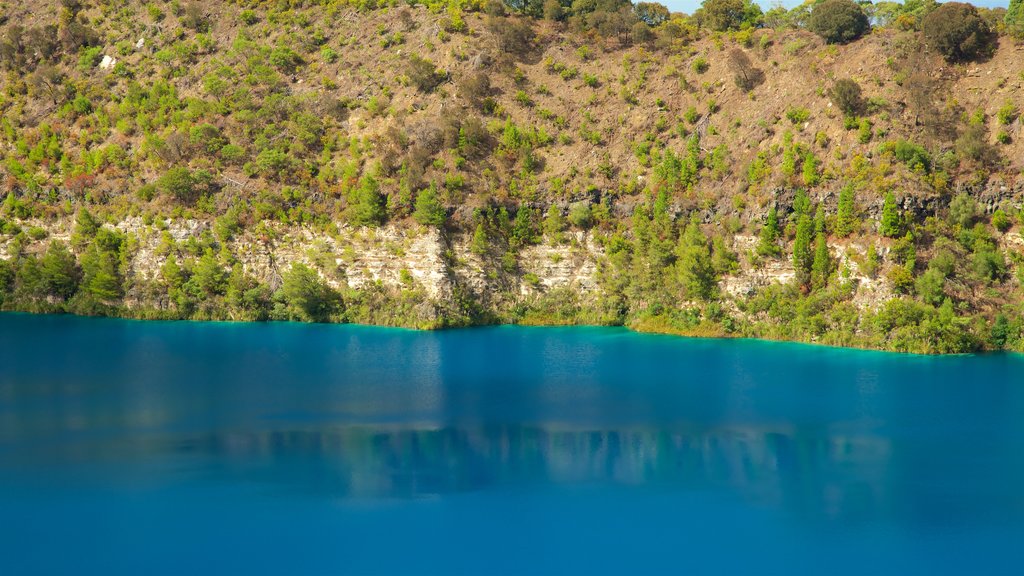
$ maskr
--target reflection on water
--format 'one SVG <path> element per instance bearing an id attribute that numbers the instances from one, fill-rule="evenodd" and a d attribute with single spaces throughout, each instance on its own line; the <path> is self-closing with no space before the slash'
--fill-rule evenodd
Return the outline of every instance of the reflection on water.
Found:
<path id="1" fill-rule="evenodd" d="M 961 528 L 979 523 L 1024 526 L 1024 418 L 1024 362 L 1013 356 L 929 359 L 760 343 L 699 341 L 641 336 L 614 330 L 549 330 L 507 329 L 422 333 L 325 326 L 166 324 L 0 316 L 0 487 L 34 483 L 62 489 L 81 486 L 134 487 L 197 485 L 249 486 L 271 495 L 357 501 L 411 501 L 508 490 L 523 492 L 554 487 L 615 487 L 663 493 L 711 493 L 808 522 L 926 524 Z"/>

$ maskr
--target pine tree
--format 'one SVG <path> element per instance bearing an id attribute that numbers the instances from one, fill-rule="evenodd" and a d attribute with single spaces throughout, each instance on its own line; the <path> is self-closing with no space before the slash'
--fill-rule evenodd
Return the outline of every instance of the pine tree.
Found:
<path id="1" fill-rule="evenodd" d="M 489 248 L 489 241 L 486 228 L 484 222 L 479 222 L 474 232 L 470 248 L 473 253 L 479 256 L 486 254 Z"/>
<path id="2" fill-rule="evenodd" d="M 682 234 L 677 251 L 677 264 L 678 276 L 687 296 L 692 299 L 709 300 L 714 296 L 717 290 L 717 277 L 713 264 L 710 246 L 707 236 L 702 231 L 696 218 L 692 218 Z"/>
<path id="3" fill-rule="evenodd" d="M 838 237 L 845 238 L 854 232 L 857 226 L 855 211 L 855 193 L 853 187 L 848 185 L 840 191 L 837 212 L 835 228 L 835 233 Z"/>
<path id="4" fill-rule="evenodd" d="M 442 226 L 445 222 L 447 218 L 447 214 L 438 197 L 436 185 L 432 182 L 429 187 L 419 192 L 416 198 L 413 216 L 416 221 L 422 225 L 427 226 Z"/>
<path id="5" fill-rule="evenodd" d="M 880 231 L 882 235 L 892 238 L 899 236 L 900 232 L 900 216 L 894 195 L 891 191 L 885 195 L 880 225 Z"/>
<path id="6" fill-rule="evenodd" d="M 352 223 L 358 226 L 380 226 L 385 220 L 385 196 L 380 192 L 378 182 L 371 176 L 366 176 L 361 182 L 356 194 L 355 204 L 351 207 L 350 216 Z"/>
<path id="7" fill-rule="evenodd" d="M 564 231 L 566 227 L 566 221 L 562 214 L 561 209 L 556 205 L 552 204 L 549 208 L 544 223 L 544 232 L 548 239 L 552 244 L 560 244 L 564 242 Z"/>
<path id="8" fill-rule="evenodd" d="M 813 263 L 811 273 L 812 281 L 812 285 L 816 290 L 827 286 L 832 265 L 825 233 L 819 232 L 817 236 Z"/>
<path id="9" fill-rule="evenodd" d="M 802 286 L 807 285 L 809 282 L 813 258 L 811 247 L 814 225 L 813 221 L 809 215 L 805 214 L 799 217 L 796 229 L 796 234 L 793 245 L 793 254 L 792 261 L 794 269 L 796 273 L 796 280 Z"/>

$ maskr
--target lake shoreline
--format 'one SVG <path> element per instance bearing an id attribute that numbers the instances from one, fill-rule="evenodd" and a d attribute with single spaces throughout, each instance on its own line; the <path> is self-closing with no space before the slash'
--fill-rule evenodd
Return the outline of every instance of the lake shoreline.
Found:
<path id="1" fill-rule="evenodd" d="M 743 341 L 811 346 L 819 348 L 868 352 L 920 357 L 959 357 L 998 354 L 1021 355 L 1020 351 L 1009 349 L 985 350 L 952 353 L 907 351 L 868 346 L 846 345 L 790 338 L 759 337 L 740 334 L 731 334 L 712 328 L 692 330 L 680 329 L 655 322 L 636 321 L 623 324 L 593 324 L 569 322 L 484 322 L 460 325 L 421 327 L 351 322 L 315 322 L 269 319 L 264 320 L 226 319 L 198 319 L 136 315 L 88 315 L 62 311 L 50 311 L 0 310 L 0 317 L 7 315 L 68 317 L 117 320 L 147 323 L 181 323 L 229 325 L 285 325 L 340 326 L 381 329 L 411 332 L 442 332 L 510 327 L 521 328 L 569 328 L 620 329 L 635 334 L 647 335 L 706 341 Z"/>

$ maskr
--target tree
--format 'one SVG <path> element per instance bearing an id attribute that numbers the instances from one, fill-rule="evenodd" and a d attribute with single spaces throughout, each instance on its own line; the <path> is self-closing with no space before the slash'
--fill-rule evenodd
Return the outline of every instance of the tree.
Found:
<path id="1" fill-rule="evenodd" d="M 552 21 L 560 21 L 564 16 L 564 10 L 559 0 L 545 0 L 543 6 L 543 15 L 545 19 Z"/>
<path id="2" fill-rule="evenodd" d="M 380 191 L 376 179 L 371 176 L 366 176 L 361 181 L 360 185 L 355 192 L 355 202 L 349 209 L 349 218 L 354 225 L 374 227 L 383 224 L 385 217 L 386 198 Z"/>
<path id="3" fill-rule="evenodd" d="M 820 36 L 828 43 L 833 44 L 850 42 L 864 35 L 871 28 L 867 16 L 858 4 L 850 0 L 826 0 L 814 5 L 807 23 L 807 28 Z"/>
<path id="4" fill-rule="evenodd" d="M 651 27 L 656 27 L 669 20 L 670 16 L 669 10 L 662 4 L 651 2 L 639 2 L 634 5 L 634 12 L 638 20 Z"/>
<path id="5" fill-rule="evenodd" d="M 978 213 L 978 205 L 974 198 L 965 193 L 960 193 L 951 200 L 949 206 L 949 214 L 950 222 L 955 225 L 965 229 L 970 227 L 973 223 Z"/>
<path id="6" fill-rule="evenodd" d="M 736 30 L 757 25 L 763 17 L 760 7 L 749 0 L 704 0 L 698 13 L 701 25 L 715 31 L 723 31 Z"/>
<path id="7" fill-rule="evenodd" d="M 778 240 L 780 233 L 776 206 L 773 206 L 769 211 L 765 225 L 761 228 L 759 243 L 757 249 L 758 254 L 765 256 L 778 256 L 781 251 L 778 245 Z"/>
<path id="8" fill-rule="evenodd" d="M 437 193 L 436 185 L 432 182 L 429 187 L 419 192 L 416 198 L 413 216 L 416 221 L 422 225 L 427 226 L 442 226 L 446 222 L 447 216 L 446 210 L 439 200 Z"/>
<path id="9" fill-rule="evenodd" d="M 539 240 L 535 220 L 536 218 L 533 209 L 528 206 L 521 206 L 517 211 L 512 227 L 510 243 L 513 247 L 519 247 L 531 244 L 536 244 Z"/>
<path id="10" fill-rule="evenodd" d="M 812 266 L 812 286 L 816 289 L 824 288 L 828 284 L 828 280 L 831 273 L 832 262 L 827 244 L 827 240 L 824 234 L 819 234 L 816 240 L 815 254 Z"/>
<path id="11" fill-rule="evenodd" d="M 65 300 L 73 296 L 77 290 L 81 277 L 81 273 L 76 259 L 61 241 L 52 241 L 40 262 L 40 268 L 42 285 L 48 295 Z"/>
<path id="12" fill-rule="evenodd" d="M 969 4 L 957 2 L 949 2 L 941 5 L 926 16 L 922 22 L 922 33 L 928 45 L 938 51 L 949 62 L 967 61 L 989 56 L 994 51 L 997 38 L 997 33 L 993 32 L 975 7 Z"/>
<path id="13" fill-rule="evenodd" d="M 301 263 L 293 263 L 290 269 L 283 277 L 282 295 L 291 313 L 292 317 L 308 321 L 323 322 L 329 320 L 330 316 L 338 310 L 341 304 L 341 300 L 338 293 L 321 280 L 319 275 L 316 271 Z"/>
<path id="14" fill-rule="evenodd" d="M 1024 0 L 1010 0 L 1010 2 L 1004 20 L 1008 31 L 1015 37 L 1019 39 L 1024 38 Z"/>
<path id="15" fill-rule="evenodd" d="M 548 240 L 552 244 L 561 244 L 564 240 L 564 231 L 566 227 L 566 221 L 560 208 L 553 203 L 549 208 L 544 221 L 544 232 Z"/>
<path id="16" fill-rule="evenodd" d="M 701 229 L 695 215 L 687 225 L 681 237 L 677 250 L 677 265 L 678 276 L 687 296 L 692 299 L 709 300 L 717 293 L 717 277 L 712 259 L 711 246 L 707 237 Z"/>
<path id="17" fill-rule="evenodd" d="M 445 75 L 438 71 L 434 63 L 415 54 L 411 54 L 407 66 L 406 72 L 411 82 L 415 86 L 422 92 L 430 92 L 440 84 L 445 79 Z"/>
<path id="18" fill-rule="evenodd" d="M 835 233 L 838 237 L 845 238 L 854 232 L 857 227 L 855 200 L 855 193 L 852 185 L 847 185 L 840 191 L 838 203 L 835 227 Z"/>
<path id="19" fill-rule="evenodd" d="M 796 275 L 797 282 L 802 286 L 809 284 L 810 276 L 813 263 L 813 253 L 811 247 L 814 225 L 811 215 L 804 214 L 799 217 L 796 228 L 796 235 L 793 244 L 792 262 Z"/>
<path id="20" fill-rule="evenodd" d="M 220 295 L 224 294 L 227 286 L 228 274 L 217 258 L 212 249 L 208 248 L 199 260 L 195 270 L 194 278 L 197 285 L 202 292 L 209 296 Z"/>
<path id="21" fill-rule="evenodd" d="M 900 214 L 896 204 L 896 200 L 894 195 L 890 190 L 884 198 L 880 226 L 880 233 L 884 236 L 894 238 L 900 235 L 901 221 Z"/>
<path id="22" fill-rule="evenodd" d="M 852 79 L 848 78 L 844 78 L 836 81 L 833 85 L 829 93 L 832 101 L 846 116 L 851 117 L 857 116 L 863 108 L 862 91 L 858 83 Z"/>
<path id="23" fill-rule="evenodd" d="M 171 168 L 160 177 L 156 182 L 158 190 L 178 201 L 183 202 L 190 202 L 196 199 L 196 183 L 192 173 L 186 166 L 176 166 Z"/>
<path id="24" fill-rule="evenodd" d="M 764 81 L 764 72 L 755 67 L 746 52 L 739 48 L 735 48 L 729 51 L 728 55 L 730 67 L 734 74 L 734 81 L 737 87 L 746 92 L 748 92 Z"/>
<path id="25" fill-rule="evenodd" d="M 482 256 L 486 254 L 490 245 L 486 227 L 483 222 L 479 222 L 474 232 L 470 248 L 473 253 L 479 256 Z"/>

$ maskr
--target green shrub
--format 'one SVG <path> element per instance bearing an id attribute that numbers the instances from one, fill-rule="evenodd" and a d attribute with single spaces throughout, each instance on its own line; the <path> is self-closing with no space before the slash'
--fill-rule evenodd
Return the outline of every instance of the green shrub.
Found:
<path id="1" fill-rule="evenodd" d="M 810 117 L 810 112 L 808 109 L 800 107 L 801 108 L 789 108 L 786 112 L 786 116 L 793 125 L 801 124 L 807 121 Z"/>
<path id="2" fill-rule="evenodd" d="M 829 92 L 830 97 L 834 105 L 838 108 L 848 117 L 853 117 L 860 113 L 863 108 L 862 91 L 860 85 L 852 79 L 848 78 L 844 78 L 836 81 Z"/>
<path id="3" fill-rule="evenodd" d="M 870 28 L 867 16 L 858 4 L 850 0 L 825 0 L 815 5 L 807 22 L 807 28 L 820 36 L 829 44 L 850 42 L 864 35 Z"/>

